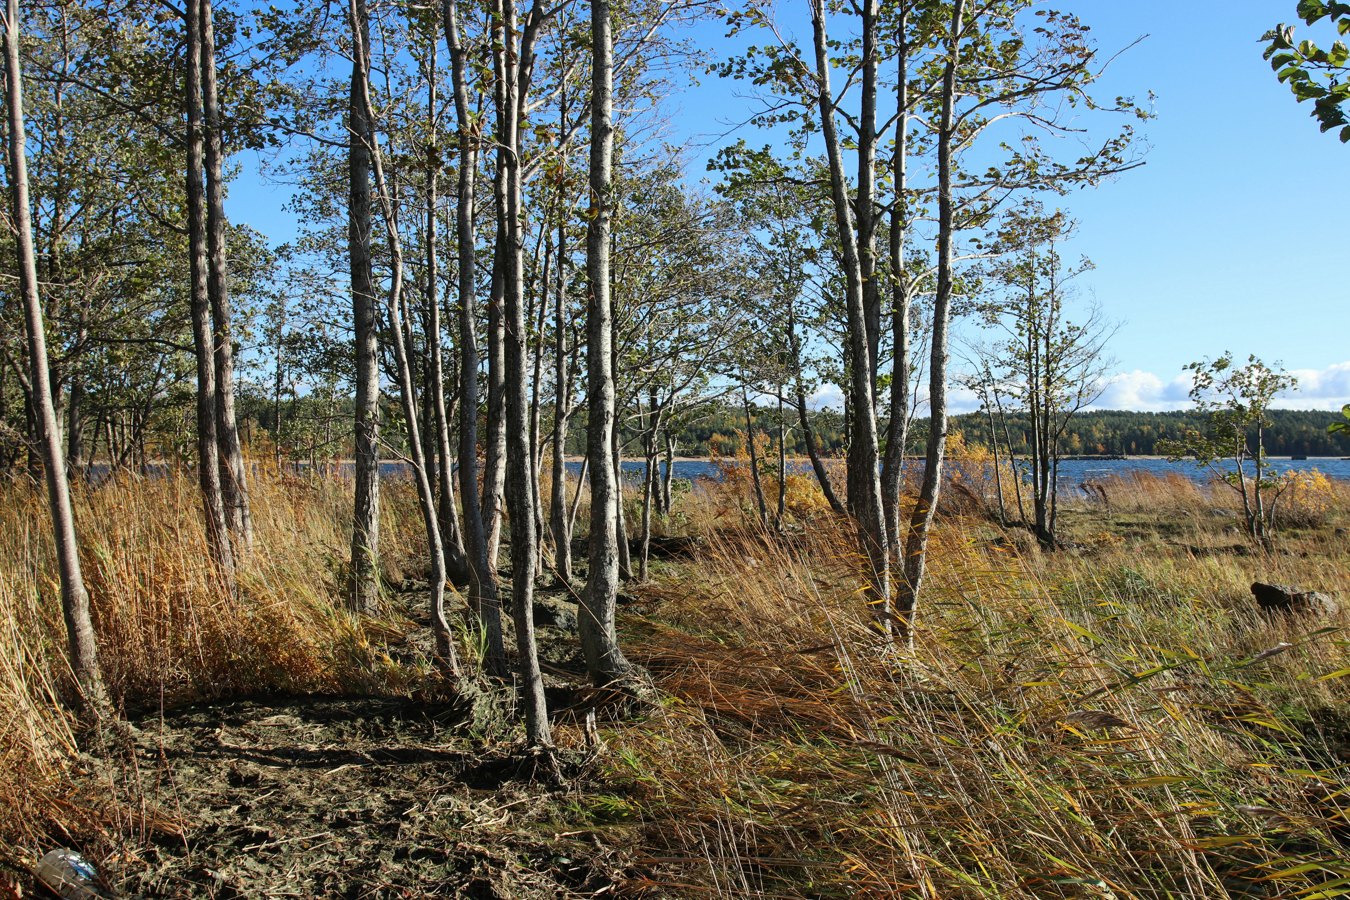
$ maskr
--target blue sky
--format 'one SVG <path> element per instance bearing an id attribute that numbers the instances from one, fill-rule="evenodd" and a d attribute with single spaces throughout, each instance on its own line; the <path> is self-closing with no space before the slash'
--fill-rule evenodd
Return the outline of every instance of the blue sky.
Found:
<path id="1" fill-rule="evenodd" d="M 1097 264 L 1080 282 L 1122 326 L 1111 346 L 1120 372 L 1098 406 L 1157 410 L 1185 406 L 1185 363 L 1230 350 L 1243 359 L 1251 352 L 1298 373 L 1305 388 L 1281 405 L 1337 409 L 1350 400 L 1350 235 L 1343 221 L 1350 204 L 1350 147 L 1319 131 L 1306 104 L 1297 104 L 1261 57 L 1260 34 L 1280 21 L 1294 21 L 1294 0 L 1234 0 L 1221 4 L 1189 4 L 1151 0 L 1064 2 L 1054 5 L 1080 14 L 1107 55 L 1148 36 L 1112 64 L 1099 95 L 1156 93 L 1155 119 L 1141 128 L 1149 147 L 1146 165 L 1096 189 L 1074 193 L 1060 201 L 1082 224 L 1073 248 Z M 765 139 L 747 130 L 716 139 L 750 109 L 742 87 L 704 76 L 701 85 L 671 99 L 671 138 L 693 142 L 691 175 L 698 177 L 704 156 L 719 143 L 743 136 L 754 144 Z M 286 188 L 252 184 L 247 159 L 245 176 L 232 189 L 233 214 L 277 240 L 289 238 L 292 226 L 281 209 Z M 695 38 L 715 50 L 725 29 L 717 22 L 697 27 Z"/>

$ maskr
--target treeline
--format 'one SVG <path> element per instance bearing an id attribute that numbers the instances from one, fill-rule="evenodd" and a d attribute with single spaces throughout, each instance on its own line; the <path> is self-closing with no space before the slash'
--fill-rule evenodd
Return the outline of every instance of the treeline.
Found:
<path id="1" fill-rule="evenodd" d="M 1065 455 L 1160 455 L 1156 445 L 1160 439 L 1176 439 L 1203 426 L 1203 417 L 1191 411 L 1147 412 L 1124 410 L 1079 412 L 1072 417 L 1062 445 Z M 1350 456 L 1350 434 L 1328 434 L 1328 426 L 1342 418 L 1329 411 L 1271 410 L 1265 436 L 1267 454 L 1281 456 Z M 728 456 L 743 452 L 746 423 L 744 410 L 728 404 L 714 404 L 692 413 L 672 429 L 678 454 L 689 456 Z M 847 427 L 842 414 L 833 410 L 821 410 L 811 413 L 814 432 L 820 449 L 828 455 L 841 455 L 847 447 Z M 979 412 L 953 416 L 950 431 L 959 432 L 969 445 L 991 446 L 992 442 L 987 416 Z M 1025 414 L 1008 413 L 1007 422 L 1014 452 L 1025 455 L 1030 452 L 1031 423 Z M 807 450 L 793 409 L 786 410 L 784 442 L 788 455 L 804 456 Z M 777 442 L 778 414 L 776 408 L 755 406 L 753 412 L 755 428 Z M 926 421 L 920 420 L 909 431 L 906 455 L 922 454 L 926 438 Z"/>
<path id="2" fill-rule="evenodd" d="M 279 398 L 267 395 L 266 385 L 246 382 L 239 387 L 239 427 L 255 461 L 271 459 L 312 463 L 349 458 L 353 455 L 352 397 L 336 393 L 317 393 Z M 1160 439 L 1175 439 L 1203 425 L 1202 416 L 1190 411 L 1148 412 L 1125 410 L 1079 412 L 1072 419 L 1064 438 L 1063 452 L 1068 455 L 1144 456 L 1161 455 L 1156 445 Z M 691 457 L 729 457 L 745 453 L 746 418 L 743 407 L 713 401 L 676 413 L 669 426 L 673 455 Z M 1350 456 L 1350 434 L 1328 434 L 1328 426 L 1342 417 L 1329 411 L 1271 410 L 1265 437 L 1267 454 L 1278 456 Z M 842 456 L 847 450 L 848 430 L 843 413 L 825 408 L 810 412 L 814 438 L 824 456 Z M 180 450 L 185 456 L 192 432 L 187 416 L 162 417 L 148 452 L 148 459 L 172 458 Z M 147 448 L 124 446 L 119 436 L 106 436 L 90 438 L 94 463 L 138 464 Z M 978 412 L 953 416 L 950 427 L 970 445 L 991 446 L 988 417 Z M 780 417 L 775 405 L 752 405 L 753 424 L 759 438 L 777 450 Z M 804 457 L 809 452 L 793 406 L 784 408 L 782 434 L 787 456 Z M 1007 421 L 1014 453 L 1029 454 L 1030 423 L 1025 414 L 1008 413 Z M 401 415 L 393 398 L 386 397 L 384 415 L 394 426 L 386 435 L 390 454 L 406 451 L 406 434 L 397 424 Z M 585 455 L 585 408 L 576 412 L 576 426 L 566 436 L 566 455 L 576 457 Z M 920 419 L 909 429 L 906 455 L 922 455 L 927 435 L 926 421 Z M 621 444 L 636 456 L 644 432 L 631 421 L 620 423 Z M 137 452 L 129 459 L 122 454 L 131 448 Z"/>
<path id="3" fill-rule="evenodd" d="M 1161 455 L 1156 443 L 1161 439 L 1179 439 L 1188 431 L 1203 429 L 1203 416 L 1190 411 L 1152 412 L 1107 410 L 1077 413 L 1071 418 L 1061 449 L 1067 455 Z M 1267 454 L 1278 456 L 1350 456 L 1350 435 L 1328 433 L 1328 426 L 1342 418 L 1338 414 L 1324 411 L 1270 410 L 1264 437 Z M 972 444 L 991 445 L 990 422 L 982 412 L 956 416 L 951 424 Z M 1012 445 L 1016 453 L 1029 453 L 1030 424 L 1025 415 L 1009 413 L 1007 420 Z"/>

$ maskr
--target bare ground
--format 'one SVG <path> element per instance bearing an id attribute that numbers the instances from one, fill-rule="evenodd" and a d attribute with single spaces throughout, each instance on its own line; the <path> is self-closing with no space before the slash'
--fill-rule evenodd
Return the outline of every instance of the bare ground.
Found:
<path id="1" fill-rule="evenodd" d="M 609 895 L 623 874 L 613 854 L 565 822 L 570 793 L 584 789 L 585 773 L 574 771 L 564 788 L 540 778 L 532 759 L 503 750 L 485 752 L 463 734 L 457 710 L 400 700 L 311 698 L 282 702 L 241 702 L 179 710 L 140 724 L 136 758 L 146 800 L 182 824 L 181 832 L 156 835 L 122 881 L 120 894 L 151 897 L 552 897 Z"/>
<path id="2" fill-rule="evenodd" d="M 627 861 L 632 844 L 595 823 L 584 798 L 605 788 L 590 757 L 581 750 L 562 751 L 545 767 L 517 743 L 478 732 L 463 705 L 428 699 L 308 696 L 205 703 L 132 717 L 135 735 L 114 779 L 119 794 L 132 796 L 142 840 L 123 838 L 121 850 L 101 856 L 105 877 L 118 896 L 232 898 L 331 897 L 366 898 L 549 898 L 621 896 L 623 883 L 636 873 Z M 575 722 L 577 697 L 575 636 L 555 628 L 541 628 L 541 651 L 550 671 L 550 705 L 556 720 Z M 417 645 L 430 639 L 419 628 L 406 639 Z"/>

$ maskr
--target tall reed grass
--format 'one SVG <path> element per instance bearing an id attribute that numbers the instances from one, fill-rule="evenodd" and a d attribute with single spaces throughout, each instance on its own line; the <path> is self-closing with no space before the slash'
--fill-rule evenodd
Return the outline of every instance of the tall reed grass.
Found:
<path id="1" fill-rule="evenodd" d="M 651 717 L 611 724 L 603 762 L 619 794 L 578 798 L 602 840 L 605 821 L 624 820 L 617 834 L 643 874 L 630 887 L 639 894 L 742 897 L 1331 897 L 1350 892 L 1350 674 L 1345 612 L 1321 619 L 1261 617 L 1246 592 L 1252 579 L 1283 581 L 1328 591 L 1345 590 L 1350 550 L 1333 536 L 1339 508 L 1268 552 L 1198 552 L 1232 543 L 1213 507 L 1225 489 L 1138 479 L 1109 513 L 1086 501 L 1068 504 L 1072 528 L 1115 535 L 1064 553 L 1042 553 L 991 522 L 965 494 L 940 515 L 914 648 L 897 647 L 874 632 L 860 596 L 855 540 L 814 495 L 809 476 L 789 476 L 789 522 L 780 532 L 760 527 L 746 477 L 733 476 L 685 494 L 660 532 L 697 536 L 694 560 L 664 560 L 651 584 L 629 586 L 639 603 L 620 620 L 624 641 L 669 698 Z M 344 484 L 262 476 L 253 488 L 258 549 L 243 567 L 239 597 L 222 593 L 211 572 L 191 478 L 172 475 L 81 490 L 75 498 L 84 559 L 107 679 L 120 702 L 134 707 L 270 691 L 398 691 L 416 676 L 385 654 L 381 636 L 409 630 L 407 622 L 357 622 L 339 612 L 350 508 Z M 0 847 L 0 865 L 17 865 L 54 837 L 128 833 L 153 811 L 120 809 L 98 793 L 61 700 L 69 690 L 55 570 L 42 494 L 20 484 L 0 487 Z M 385 491 L 384 550 L 391 582 L 415 577 L 422 545 L 410 490 Z M 1180 537 L 1162 526 L 1184 521 Z"/>
<path id="2" fill-rule="evenodd" d="M 873 633 L 859 599 L 852 538 L 829 520 L 817 520 L 792 540 L 777 539 L 751 523 L 717 533 L 700 560 L 641 592 L 651 608 L 638 653 L 673 699 L 646 728 L 616 728 L 615 777 L 627 779 L 650 847 L 651 891 L 736 897 L 1332 897 L 1350 891 L 1350 796 L 1346 795 L 1350 692 L 1345 616 L 1324 620 L 1262 619 L 1244 593 L 1254 570 L 1328 589 L 1345 578 L 1347 557 L 1194 558 L 1113 546 L 1093 553 L 1021 557 L 986 521 L 948 517 L 936 537 L 914 651 L 898 649 Z"/>

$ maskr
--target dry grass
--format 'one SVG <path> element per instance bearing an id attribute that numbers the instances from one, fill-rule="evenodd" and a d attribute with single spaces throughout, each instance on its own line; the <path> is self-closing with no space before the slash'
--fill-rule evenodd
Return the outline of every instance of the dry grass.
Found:
<path id="1" fill-rule="evenodd" d="M 1021 536 L 949 507 L 939 522 L 915 648 L 893 647 L 867 627 L 851 539 L 794 475 L 790 527 L 774 536 L 756 526 L 746 479 L 696 487 L 658 531 L 701 536 L 696 560 L 659 562 L 654 583 L 633 587 L 646 613 L 620 622 L 633 657 L 649 666 L 669 699 L 652 717 L 610 725 L 604 764 L 614 792 L 581 795 L 567 833 L 614 831 L 649 873 L 632 888 L 658 895 L 748 897 L 1331 897 L 1350 890 L 1350 798 L 1347 794 L 1350 694 L 1345 616 L 1269 621 L 1256 614 L 1246 590 L 1258 578 L 1344 591 L 1350 553 L 1335 532 L 1346 505 L 1343 485 L 1317 523 L 1283 531 L 1271 553 L 1247 549 L 1211 488 L 1137 481 L 1117 508 L 1069 503 L 1064 524 L 1080 551 L 1044 555 Z M 343 576 L 349 503 L 346 485 L 263 478 L 254 488 L 259 543 L 233 599 L 213 587 L 191 481 L 168 478 L 107 486 L 76 498 L 85 560 L 108 679 L 124 703 L 166 703 L 265 691 L 401 690 L 420 675 L 390 661 L 379 646 L 380 623 L 354 623 L 333 608 Z M 40 838 L 146 828 L 127 811 L 72 791 L 83 761 L 60 701 L 69 684 L 50 541 L 41 494 L 14 485 L 0 499 L 0 840 L 0 864 L 31 856 Z M 386 490 L 385 547 L 395 581 L 418 549 L 408 491 Z"/>
<path id="2" fill-rule="evenodd" d="M 261 477 L 252 488 L 258 547 L 242 569 L 238 598 L 222 591 L 208 560 L 195 482 L 185 475 L 145 480 L 134 478 L 75 493 L 76 518 L 105 677 L 117 703 L 139 706 L 276 691 L 299 692 L 397 688 L 406 675 L 374 645 L 366 627 L 336 610 L 351 507 L 342 484 Z M 0 847 L 0 864 L 30 855 L 40 836 L 116 828 L 102 798 L 83 797 L 72 788 L 84 766 L 77 751 L 75 726 L 61 701 L 70 689 L 58 584 L 44 494 L 23 482 L 0 486 Z M 396 485 L 386 492 L 384 553 L 392 568 L 411 554 L 409 500 Z"/>
<path id="3" fill-rule="evenodd" d="M 857 597 L 847 536 L 819 520 L 791 544 L 771 539 L 746 526 L 712 538 L 707 555 L 644 592 L 654 612 L 643 628 L 639 652 L 673 699 L 647 728 L 618 728 L 616 776 L 626 778 L 637 798 L 657 869 L 651 887 L 719 896 L 1137 897 L 1332 896 L 1350 888 L 1350 826 L 1346 760 L 1350 699 L 1344 619 L 1264 621 L 1244 596 L 1253 572 L 1326 589 L 1345 579 L 1346 550 L 1325 555 L 1194 559 L 1185 551 L 1144 555 L 1122 544 L 1084 555 L 1022 556 L 984 522 L 948 520 L 937 536 L 919 640 L 912 652 L 889 647 L 871 632 Z"/>
<path id="4" fill-rule="evenodd" d="M 1180 472 L 1152 472 L 1144 470 L 1130 470 L 1122 474 L 1091 480 L 1092 494 L 1085 494 L 1081 489 L 1063 489 L 1067 508 L 1094 508 L 1110 514 L 1163 513 L 1174 516 L 1239 517 L 1241 504 L 1240 496 L 1230 485 L 1218 480 L 1199 481 Z M 1350 504 L 1350 483 L 1331 479 L 1314 469 L 1289 473 L 1277 480 L 1276 489 L 1267 492 L 1266 503 L 1274 503 L 1276 525 L 1319 527 L 1326 525 Z"/>

